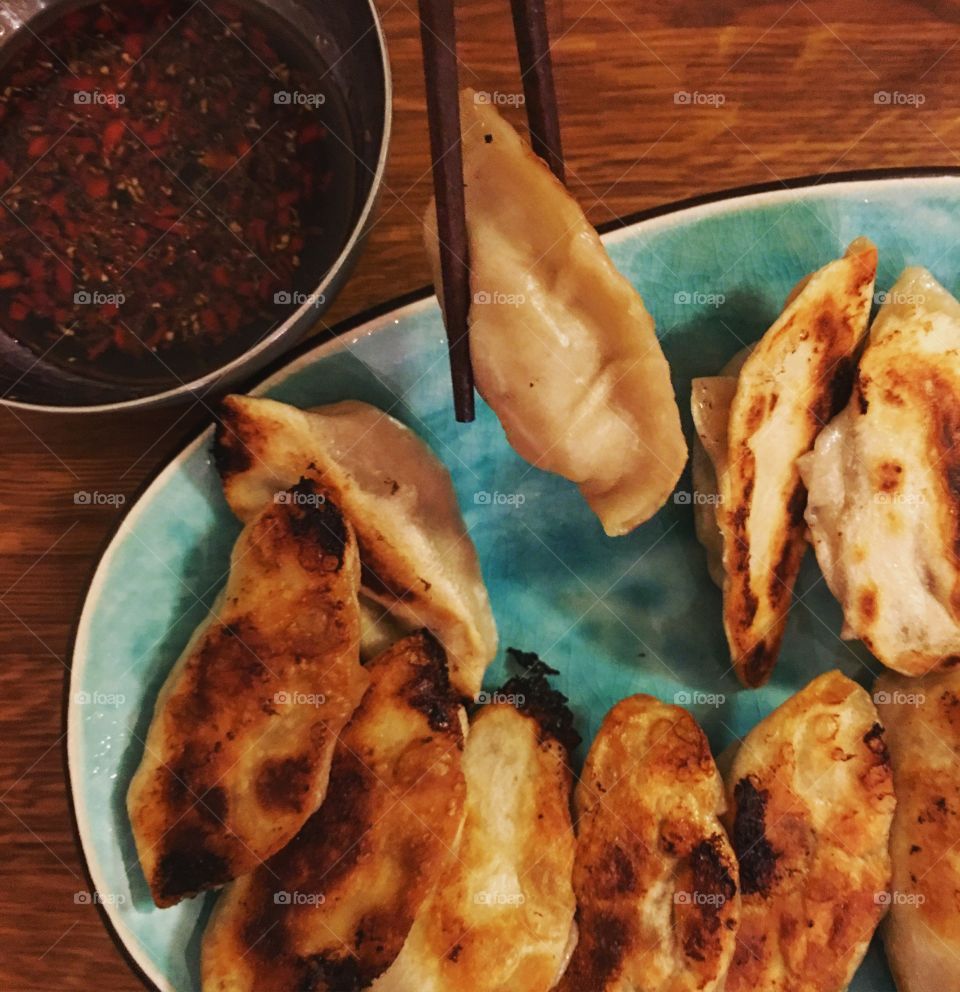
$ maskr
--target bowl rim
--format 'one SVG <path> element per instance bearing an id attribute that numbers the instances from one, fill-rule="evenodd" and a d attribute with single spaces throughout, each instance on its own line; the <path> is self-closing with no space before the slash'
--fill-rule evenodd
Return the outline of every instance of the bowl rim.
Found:
<path id="1" fill-rule="evenodd" d="M 24 411 L 75 416 L 150 408 L 161 405 L 177 397 L 203 399 L 207 391 L 224 379 L 241 369 L 263 352 L 268 351 L 314 308 L 314 303 L 308 298 L 280 324 L 254 345 L 234 358 L 199 377 L 158 392 L 115 402 L 58 405 L 17 400 L 0 395 L 0 406 Z M 382 22 L 374 0 L 366 0 L 378 46 L 383 77 L 384 105 L 381 142 L 369 189 L 360 212 L 341 251 L 310 295 L 323 297 L 333 282 L 341 276 L 368 232 L 368 226 L 383 183 L 392 138 L 393 82 L 388 49 Z"/>
<path id="2" fill-rule="evenodd" d="M 148 475 L 132 493 L 124 510 L 100 544 L 87 571 L 66 646 L 61 701 L 61 728 L 60 748 L 69 821 L 82 876 L 90 891 L 96 891 L 100 865 L 92 865 L 83 839 L 90 822 L 85 805 L 74 790 L 74 775 L 79 773 L 74 746 L 76 732 L 71 719 L 74 666 L 88 604 L 105 558 L 150 490 L 181 460 L 209 439 L 213 424 L 206 424 L 187 436 L 178 450 Z M 673 201 L 612 219 L 598 227 L 606 245 L 628 236 L 635 225 L 660 219 L 664 224 L 677 220 L 687 211 L 705 207 L 704 216 L 736 207 L 726 201 L 771 202 L 797 191 L 809 193 L 820 187 L 919 179 L 960 179 L 960 166 L 935 166 L 857 170 L 827 174 L 816 174 L 725 189 Z M 426 285 L 367 309 L 334 326 L 332 339 L 322 342 L 311 337 L 264 368 L 246 382 L 238 383 L 236 391 L 258 395 L 306 363 L 344 347 L 364 336 L 386 330 L 382 319 L 399 311 L 411 312 L 432 304 L 433 288 Z M 125 927 L 102 902 L 93 902 L 106 933 L 122 959 L 148 992 L 162 992 L 163 988 L 150 973 L 151 967 L 124 938 Z M 84 815 L 84 831 L 80 825 L 80 812 Z"/>

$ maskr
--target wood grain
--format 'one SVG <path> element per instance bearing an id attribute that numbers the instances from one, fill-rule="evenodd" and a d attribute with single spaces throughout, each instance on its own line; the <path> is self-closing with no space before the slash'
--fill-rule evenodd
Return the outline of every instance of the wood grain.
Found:
<path id="1" fill-rule="evenodd" d="M 569 185 L 595 222 L 668 201 L 729 186 L 856 168 L 960 164 L 960 123 L 951 86 L 960 71 L 960 48 L 955 41 L 960 8 L 943 0 L 808 3 L 603 0 L 552 0 L 550 11 Z M 31 416 L 0 410 L 0 634 L 3 646 L 0 694 L 0 988 L 13 992 L 138 989 L 140 985 L 114 948 L 93 907 L 75 904 L 74 894 L 86 888 L 68 817 L 61 750 L 61 696 L 69 635 L 88 576 L 118 511 L 74 505 L 78 489 L 132 495 L 209 417 L 209 409 L 197 404 L 158 412 L 79 420 Z M 390 44 L 396 88 L 394 138 L 386 184 L 368 246 L 352 280 L 325 321 L 326 326 L 429 281 L 417 226 L 430 192 L 428 148 L 415 4 L 410 0 L 378 0 Z M 519 93 L 508 0 L 465 0 L 459 4 L 462 81 L 486 92 Z M 921 105 L 875 104 L 877 90 L 921 95 Z M 676 103 L 679 92 L 721 95 L 706 103 Z"/>

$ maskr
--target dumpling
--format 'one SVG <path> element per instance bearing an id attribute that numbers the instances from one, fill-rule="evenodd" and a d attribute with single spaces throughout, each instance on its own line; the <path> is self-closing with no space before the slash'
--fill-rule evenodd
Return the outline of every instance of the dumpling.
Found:
<path id="1" fill-rule="evenodd" d="M 884 913 L 892 874 L 888 844 L 895 803 L 890 766 L 882 727 L 868 692 L 836 670 L 819 676 L 757 725 L 738 748 L 727 782 L 731 836 L 739 860 L 742 903 L 736 954 L 727 978 L 726 992 L 841 992 L 847 988 Z"/>
<path id="2" fill-rule="evenodd" d="M 870 310 L 877 259 L 875 247 L 863 238 L 851 244 L 845 255 L 810 276 L 744 362 L 729 409 L 725 462 L 717 474 L 719 489 L 716 516 L 723 543 L 724 625 L 734 667 L 744 685 L 757 687 L 767 681 L 778 657 L 794 585 L 806 545 L 803 513 L 807 495 L 796 462 L 809 449 L 849 388 L 855 350 L 865 332 Z"/>
<path id="3" fill-rule="evenodd" d="M 334 756 L 326 801 L 287 846 L 255 871 L 230 885 L 219 899 L 204 936 L 202 954 L 203 992 L 337 992 L 363 988 L 391 964 L 463 825 L 465 785 L 461 767 L 465 716 L 449 683 L 443 648 L 425 631 L 403 639 L 369 665 L 370 687 L 342 735 Z"/>
<path id="4" fill-rule="evenodd" d="M 960 770 L 960 667 L 914 679 L 886 673 L 877 682 L 874 698 L 887 731 L 897 802 L 891 837 L 893 883 L 888 915 L 882 929 L 886 952 L 899 992 L 958 992 L 960 988 Z"/>
<path id="5" fill-rule="evenodd" d="M 366 612 L 372 621 L 387 610 L 407 628 L 427 627 L 441 640 L 448 654 L 451 679 L 460 690 L 471 697 L 479 690 L 484 671 L 496 652 L 497 634 L 475 549 L 464 525 L 448 471 L 418 436 L 387 414 L 368 404 L 350 400 L 306 412 L 271 400 L 234 395 L 225 398 L 215 440 L 215 455 L 229 505 L 242 521 L 250 518 L 309 467 L 331 492 L 357 534 L 361 559 L 363 592 L 383 609 Z"/>
<path id="6" fill-rule="evenodd" d="M 303 478 L 277 503 L 270 503 L 246 525 L 233 550 L 229 579 L 209 618 L 200 626 L 166 680 L 158 698 L 139 767 L 129 787 L 127 805 L 140 862 L 157 906 L 165 907 L 251 871 L 290 840 L 324 799 L 334 744 L 367 688 L 368 676 L 359 663 L 358 587 L 360 570 L 355 536 L 335 503 L 315 481 Z"/>
<path id="7" fill-rule="evenodd" d="M 576 792 L 577 844 L 574 884 L 577 896 L 579 941 L 559 992 L 709 992 L 720 990 L 734 952 L 739 913 L 738 868 L 730 843 L 719 817 L 725 807 L 723 785 L 703 732 L 687 711 L 641 694 L 622 700 L 608 713 L 592 745 Z"/>
<path id="8" fill-rule="evenodd" d="M 809 494 L 806 516 L 818 562 L 831 590 L 844 607 L 844 637 L 860 638 L 884 665 L 908 675 L 921 674 L 960 657 L 960 517 L 957 510 L 960 483 L 960 304 L 925 269 L 907 269 L 890 291 L 872 326 L 849 405 L 822 431 L 812 454 L 801 463 Z"/>
<path id="9" fill-rule="evenodd" d="M 669 369 L 655 333 L 654 323 L 637 292 L 617 270 L 575 200 L 490 103 L 479 102 L 471 89 L 460 94 L 471 276 L 470 347 L 477 388 L 501 421 L 512 447 L 531 464 L 574 481 L 610 536 L 625 534 L 653 515 L 668 498 L 684 466 L 687 453 Z M 441 284 L 435 219 L 432 207 L 425 222 L 425 236 L 437 286 Z"/>
<path id="10" fill-rule="evenodd" d="M 511 681 L 476 713 L 470 724 L 463 762 L 467 786 L 466 815 L 462 835 L 430 898 L 425 902 L 395 963 L 371 988 L 375 992 L 548 992 L 564 969 L 576 937 L 572 880 L 574 839 L 570 815 L 571 776 L 568 749 L 576 744 L 563 697 L 548 688 L 544 675 L 534 672 Z"/>
<path id="11" fill-rule="evenodd" d="M 726 470 L 727 458 L 728 428 L 730 409 L 736 390 L 738 375 L 752 348 L 748 346 L 736 354 L 717 376 L 692 379 L 691 406 L 695 435 L 691 449 L 691 464 L 692 500 L 696 537 L 707 552 L 708 571 L 714 583 L 722 589 L 724 582 L 723 557 L 723 540 L 717 521 L 716 507 L 719 500 L 718 474 Z"/>

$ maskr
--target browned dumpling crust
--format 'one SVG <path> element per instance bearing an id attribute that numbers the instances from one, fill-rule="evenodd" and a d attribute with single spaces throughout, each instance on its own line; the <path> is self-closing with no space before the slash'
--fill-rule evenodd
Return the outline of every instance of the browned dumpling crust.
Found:
<path id="1" fill-rule="evenodd" d="M 727 978 L 726 992 L 842 992 L 852 979 L 887 905 L 891 868 L 888 842 L 895 803 L 890 765 L 883 730 L 868 692 L 836 670 L 820 676 L 770 714 L 748 734 L 738 750 L 727 781 L 731 835 L 740 864 L 742 904 L 737 950 Z"/>
<path id="2" fill-rule="evenodd" d="M 465 786 L 461 765 L 465 716 L 449 681 L 443 649 L 430 633 L 422 632 L 401 640 L 370 664 L 371 685 L 336 747 L 326 801 L 286 847 L 251 874 L 233 883 L 220 898 L 204 936 L 202 959 L 203 992 L 338 992 L 364 988 L 393 961 L 402 946 L 414 918 L 455 843 L 463 822 Z"/>
<path id="3" fill-rule="evenodd" d="M 215 440 L 215 457 L 228 503 L 239 518 L 246 521 L 307 470 L 323 482 L 354 529 L 360 550 L 363 597 L 375 603 L 374 618 L 388 614 L 409 631 L 426 627 L 445 645 L 452 682 L 470 697 L 479 690 L 484 672 L 496 652 L 496 629 L 475 549 L 461 516 L 449 471 L 418 435 L 383 411 L 367 403 L 350 400 L 306 411 L 271 399 L 231 395 L 224 399 Z"/>
<path id="4" fill-rule="evenodd" d="M 914 679 L 886 673 L 878 680 L 874 697 L 887 732 L 898 804 L 891 836 L 893 880 L 889 911 L 882 928 L 886 952 L 899 992 L 958 992 L 960 988 L 960 667 Z"/>
<path id="5" fill-rule="evenodd" d="M 844 637 L 861 639 L 883 664 L 906 675 L 921 675 L 960 658 L 960 303 L 924 269 L 908 268 L 898 278 L 873 322 L 849 404 L 820 434 L 813 452 L 800 465 L 809 491 L 806 519 L 821 571 L 844 610 Z"/>
<path id="6" fill-rule="evenodd" d="M 770 676 L 780 651 L 794 585 L 806 545 L 804 515 L 807 494 L 797 464 L 843 401 L 850 386 L 855 351 L 867 329 L 877 262 L 877 250 L 870 242 L 860 238 L 851 244 L 844 256 L 812 274 L 745 360 L 728 414 L 726 463 L 718 469 L 719 499 L 716 515 L 723 541 L 724 595 L 724 624 L 734 669 L 745 686 L 761 686 Z"/>
<path id="7" fill-rule="evenodd" d="M 127 804 L 140 862 L 157 906 L 165 907 L 251 871 L 291 839 L 324 798 L 335 741 L 366 690 L 368 679 L 359 662 L 358 586 L 360 569 L 355 536 L 337 506 L 314 481 L 303 479 L 248 522 L 234 547 L 227 586 L 172 670 L 159 694 L 141 762 L 128 791 Z"/>
<path id="8" fill-rule="evenodd" d="M 573 878 L 574 840 L 570 809 L 569 727 L 563 697 L 549 689 L 542 677 L 511 679 L 501 696 L 514 701 L 484 703 L 471 720 L 464 756 L 464 769 L 467 785 L 466 816 L 462 832 L 430 898 L 423 905 L 401 953 L 389 970 L 372 985 L 373 992 L 547 992 L 553 988 L 567 961 L 575 938 Z"/>
<path id="9" fill-rule="evenodd" d="M 719 817 L 724 808 L 723 785 L 704 734 L 688 712 L 643 694 L 623 699 L 607 715 L 591 748 L 576 792 L 577 848 L 574 882 L 578 904 L 579 943 L 558 989 L 568 992 L 704 992 L 720 989 L 733 955 L 739 915 L 738 871 L 735 857 Z"/>

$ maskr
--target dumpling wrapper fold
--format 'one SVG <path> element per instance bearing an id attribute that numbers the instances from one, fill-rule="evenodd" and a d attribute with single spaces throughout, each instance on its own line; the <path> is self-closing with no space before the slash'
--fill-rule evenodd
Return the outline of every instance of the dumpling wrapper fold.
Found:
<path id="1" fill-rule="evenodd" d="M 686 461 L 687 451 L 668 365 L 656 335 L 654 323 L 635 288 L 616 269 L 576 201 L 491 104 L 477 101 L 471 89 L 461 93 L 464 173 L 471 274 L 470 347 L 477 388 L 499 419 L 513 448 L 532 465 L 574 481 L 609 536 L 624 535 L 655 514 L 672 492 Z M 435 216 L 432 206 L 425 220 L 425 239 L 437 287 L 441 285 Z"/>

